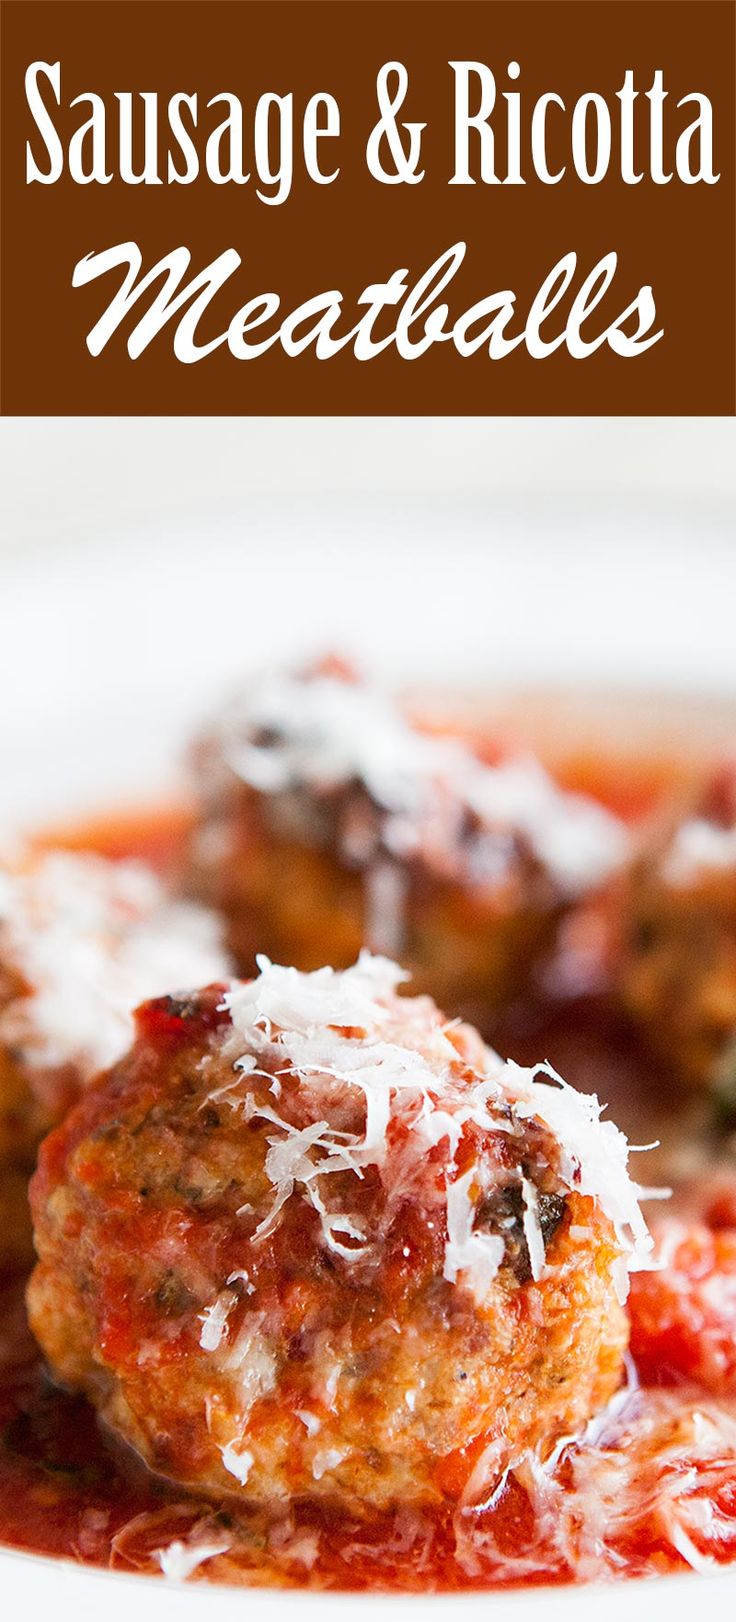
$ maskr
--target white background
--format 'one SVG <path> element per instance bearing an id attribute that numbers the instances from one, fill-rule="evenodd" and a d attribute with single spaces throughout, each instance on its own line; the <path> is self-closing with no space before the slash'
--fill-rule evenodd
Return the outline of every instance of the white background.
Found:
<path id="1" fill-rule="evenodd" d="M 0 733 L 3 749 L 0 818 L 39 818 L 111 798 L 134 798 L 168 781 L 194 726 L 254 665 L 291 664 L 329 648 L 354 655 L 366 668 L 400 681 L 469 686 L 491 696 L 513 688 L 654 691 L 657 726 L 662 693 L 736 696 L 736 428 L 730 420 L 153 419 L 5 420 L 0 425 Z M 567 700 L 554 711 L 552 733 L 570 722 Z"/>
<path id="2" fill-rule="evenodd" d="M 653 515 L 662 522 L 685 517 L 694 528 L 733 525 L 736 519 L 736 424 L 727 419 L 82 419 L 5 419 L 0 426 L 0 533 L 3 546 L 13 548 L 77 539 L 101 545 L 105 538 L 143 523 L 174 527 L 180 522 L 246 524 L 255 500 L 334 504 L 347 497 L 362 505 L 388 499 L 397 509 L 446 508 L 450 514 L 472 510 L 489 520 L 551 510 L 596 517 L 606 513 Z"/>

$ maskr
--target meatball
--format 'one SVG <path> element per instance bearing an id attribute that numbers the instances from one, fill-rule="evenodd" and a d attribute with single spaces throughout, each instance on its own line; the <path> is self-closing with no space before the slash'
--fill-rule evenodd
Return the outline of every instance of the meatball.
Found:
<path id="1" fill-rule="evenodd" d="M 334 663 L 296 677 L 267 677 L 254 683 L 201 744 L 196 755 L 201 815 L 193 843 L 190 881 L 196 894 L 223 911 L 240 973 L 252 973 L 257 950 L 308 971 L 327 961 L 337 968 L 352 963 L 362 946 L 400 958 L 411 969 L 416 985 L 450 1009 L 486 1020 L 528 988 L 531 970 L 551 945 L 558 921 L 574 900 L 607 875 L 623 856 L 622 824 L 589 799 L 560 791 L 534 759 L 509 759 L 496 767 L 480 761 L 466 741 L 421 730 L 398 705 Z"/>
<path id="2" fill-rule="evenodd" d="M 87 1393 L 109 1425 L 159 1473 L 200 1489 L 235 1493 L 264 1506 L 314 1494 L 361 1514 L 406 1502 L 483 1501 L 511 1458 L 578 1430 L 618 1387 L 627 1339 L 624 1298 L 628 1267 L 647 1255 L 648 1234 L 626 1166 L 627 1145 L 613 1124 L 600 1122 L 598 1100 L 497 1058 L 471 1028 L 447 1022 L 429 999 L 399 996 L 400 969 L 365 953 L 353 968 L 304 974 L 262 960 L 256 980 L 150 1002 L 138 1010 L 136 1044 L 43 1144 L 31 1194 L 39 1261 L 28 1289 L 32 1326 L 58 1379 Z"/>
<path id="3" fill-rule="evenodd" d="M 731 1106 L 736 1102 L 736 766 L 720 772 L 697 804 L 682 815 L 658 827 L 634 863 L 616 898 L 614 970 L 619 1000 L 652 1049 L 682 1077 L 695 1085 L 714 1087 Z"/>
<path id="4" fill-rule="evenodd" d="M 188 903 L 169 903 L 156 876 L 142 864 L 60 853 L 31 855 L 0 872 L 0 1164 L 26 1164 L 33 1156 L 40 1137 L 62 1116 L 91 1076 L 121 1056 L 132 1036 L 131 1009 L 144 998 L 174 985 L 195 985 L 229 971 L 218 922 L 202 908 Z"/>

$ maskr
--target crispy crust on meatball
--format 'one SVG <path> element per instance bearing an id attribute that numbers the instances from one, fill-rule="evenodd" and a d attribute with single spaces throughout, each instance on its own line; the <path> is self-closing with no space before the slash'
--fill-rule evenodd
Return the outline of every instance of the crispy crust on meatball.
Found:
<path id="1" fill-rule="evenodd" d="M 626 1011 L 643 1033 L 652 1051 L 674 1067 L 676 1074 L 696 1085 L 713 1087 L 731 1103 L 736 1102 L 736 767 L 718 774 L 700 802 L 674 821 L 657 828 L 614 895 L 614 971 L 618 996 Z"/>
<path id="2" fill-rule="evenodd" d="M 51 852 L 31 855 L 0 871 L 0 1164 L 29 1165 L 42 1135 L 64 1115 L 94 1073 L 122 1055 L 133 1036 L 131 1010 L 141 998 L 175 984 L 195 984 L 229 970 L 217 921 L 201 907 L 169 901 L 155 874 L 141 863 L 108 861 L 94 856 Z"/>
<path id="3" fill-rule="evenodd" d="M 625 1139 L 598 1120 L 597 1103 L 500 1062 L 469 1029 L 447 1025 L 429 1000 L 397 997 L 398 970 L 365 955 L 352 971 L 305 976 L 264 964 L 258 981 L 147 1004 L 138 1013 L 138 1039 L 130 1054 L 91 1090 L 43 1147 L 31 1191 L 39 1261 L 28 1290 L 32 1326 L 58 1378 L 87 1392 L 111 1426 L 159 1472 L 190 1485 L 270 1503 L 316 1494 L 363 1512 L 404 1502 L 479 1501 L 512 1457 L 532 1447 L 544 1454 L 560 1436 L 579 1429 L 619 1385 L 627 1335 L 621 1284 L 632 1247 L 646 1249 L 647 1235 L 625 1167 Z"/>
<path id="4" fill-rule="evenodd" d="M 189 880 L 194 892 L 220 909 L 228 920 L 230 944 L 241 972 L 252 973 L 257 951 L 309 971 L 328 961 L 338 968 L 352 963 L 363 945 L 399 957 L 411 968 L 415 984 L 450 1009 L 486 1015 L 506 1006 L 528 988 L 531 970 L 550 949 L 559 920 L 575 897 L 606 874 L 621 856 L 623 836 L 618 822 L 593 802 L 558 790 L 535 761 L 513 759 L 493 767 L 480 761 L 466 742 L 421 731 L 396 705 L 343 668 L 328 664 L 297 678 L 263 678 L 228 712 L 195 752 L 201 815 L 192 846 Z"/>

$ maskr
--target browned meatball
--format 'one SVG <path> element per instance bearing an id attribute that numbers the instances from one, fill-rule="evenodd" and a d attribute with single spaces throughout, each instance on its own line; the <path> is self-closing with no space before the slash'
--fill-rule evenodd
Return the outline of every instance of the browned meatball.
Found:
<path id="1" fill-rule="evenodd" d="M 618 1387 L 627 1337 L 623 1300 L 628 1266 L 647 1250 L 648 1236 L 626 1168 L 626 1142 L 592 1099 L 496 1058 L 470 1028 L 446 1023 L 429 999 L 398 996 L 400 970 L 365 953 L 352 969 L 303 974 L 262 961 L 258 979 L 142 1006 L 134 1047 L 43 1144 L 31 1195 L 39 1260 L 28 1291 L 32 1326 L 58 1378 L 87 1392 L 108 1422 L 154 1469 L 183 1483 L 268 1503 L 317 1494 L 363 1512 L 404 1502 L 482 1501 L 511 1457 L 533 1447 L 544 1455 L 561 1435 L 578 1430 Z"/>
<path id="2" fill-rule="evenodd" d="M 132 1036 L 131 1009 L 144 998 L 177 984 L 186 987 L 229 972 L 218 922 L 201 907 L 169 902 L 156 876 L 140 862 L 108 862 L 99 857 L 53 853 L 29 855 L 0 870 L 0 1164 L 28 1164 L 43 1133 L 59 1120 L 93 1074 L 122 1055 Z"/>
<path id="3" fill-rule="evenodd" d="M 406 961 L 417 985 L 453 1011 L 471 1011 L 483 1020 L 528 989 L 531 970 L 550 946 L 560 917 L 579 896 L 606 876 L 622 857 L 625 835 L 619 822 L 592 801 L 559 790 L 534 759 L 510 759 L 495 767 L 482 762 L 462 740 L 423 732 L 389 699 L 342 669 L 328 666 L 299 677 L 275 676 L 256 681 L 197 750 L 200 816 L 192 851 L 190 880 L 195 893 L 224 912 L 240 972 L 251 974 L 258 950 L 309 971 L 324 962 L 346 967 L 364 944 Z"/>
<path id="4" fill-rule="evenodd" d="M 699 802 L 685 814 L 657 829 L 615 895 L 615 974 L 619 998 L 644 1035 L 651 1048 L 692 1083 L 714 1087 L 730 1104 L 736 1103 L 736 766 L 720 771 Z"/>

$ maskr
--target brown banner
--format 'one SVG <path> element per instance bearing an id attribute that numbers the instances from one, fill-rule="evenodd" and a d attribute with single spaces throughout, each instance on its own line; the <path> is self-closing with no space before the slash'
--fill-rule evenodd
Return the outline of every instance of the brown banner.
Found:
<path id="1" fill-rule="evenodd" d="M 734 192 L 735 0 L 139 0 L 2 0 L 2 410 L 7 414 L 330 414 L 733 413 L 736 407 Z"/>

